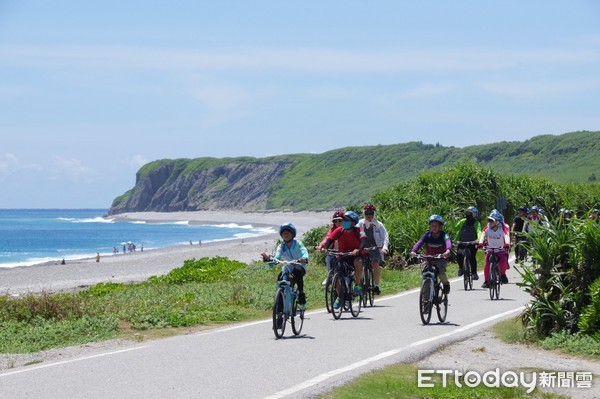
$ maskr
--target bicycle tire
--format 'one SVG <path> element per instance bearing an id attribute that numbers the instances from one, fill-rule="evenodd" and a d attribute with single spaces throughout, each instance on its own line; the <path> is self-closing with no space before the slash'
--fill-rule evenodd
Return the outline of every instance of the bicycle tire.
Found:
<path id="1" fill-rule="evenodd" d="M 304 317 L 304 307 L 298 304 L 297 298 L 295 298 L 293 302 L 292 308 L 291 323 L 293 333 L 297 336 L 301 333 L 303 327 Z"/>
<path id="2" fill-rule="evenodd" d="M 492 261 L 490 267 L 489 295 L 491 300 L 497 299 L 499 295 L 498 288 L 498 283 L 499 279 L 498 272 L 498 267 L 496 261 Z"/>
<path id="3" fill-rule="evenodd" d="M 349 286 L 350 292 L 348 293 L 350 312 L 352 316 L 356 318 L 360 313 L 364 295 L 364 292 L 357 296 L 354 293 L 354 288 L 355 284 L 352 279 Z"/>
<path id="4" fill-rule="evenodd" d="M 286 318 L 283 312 L 284 302 L 284 293 L 282 288 L 277 288 L 274 298 L 273 313 L 273 330 L 276 338 L 278 339 L 283 337 L 285 331 L 286 323 Z M 281 322 L 278 321 L 281 320 Z"/>
<path id="5" fill-rule="evenodd" d="M 325 300 L 326 308 L 328 313 L 332 313 L 331 289 L 331 284 L 334 272 L 330 270 L 327 275 L 327 278 L 325 288 Z"/>
<path id="6" fill-rule="evenodd" d="M 470 290 L 472 290 L 473 284 L 470 261 L 470 251 L 466 247 L 464 251 L 463 264 L 463 277 L 464 289 L 465 291 Z"/>
<path id="7" fill-rule="evenodd" d="M 419 296 L 419 306 L 420 316 L 423 324 L 425 325 L 429 324 L 431 317 L 432 310 L 433 288 L 433 282 L 430 278 L 426 278 L 422 280 L 422 283 Z"/>
<path id="8" fill-rule="evenodd" d="M 333 318 L 337 320 L 340 319 L 343 309 L 343 305 L 344 307 L 343 301 L 344 295 L 343 295 L 345 288 L 344 289 L 345 284 L 343 278 L 343 276 L 339 273 L 335 273 L 332 279 L 331 290 L 330 288 L 331 294 L 330 296 L 331 300 L 331 306 Z M 334 304 L 336 300 L 339 300 L 339 305 L 338 309 L 334 309 Z M 335 288 L 339 286 L 339 289 L 342 294 L 340 296 Z"/>
<path id="9" fill-rule="evenodd" d="M 444 323 L 445 321 L 447 316 L 448 300 L 447 294 L 443 294 L 442 291 L 442 287 L 438 285 L 437 290 L 436 310 L 437 310 L 438 319 L 440 323 Z"/>
<path id="10" fill-rule="evenodd" d="M 362 292 L 363 293 L 362 297 L 362 301 L 363 307 L 367 307 L 368 305 L 372 307 L 374 303 L 373 280 L 372 270 L 369 268 L 365 268 L 363 276 L 361 280 Z"/>

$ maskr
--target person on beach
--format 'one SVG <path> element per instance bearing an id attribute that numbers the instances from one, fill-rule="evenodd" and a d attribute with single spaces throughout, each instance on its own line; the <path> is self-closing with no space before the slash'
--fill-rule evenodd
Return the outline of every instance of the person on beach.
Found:
<path id="1" fill-rule="evenodd" d="M 380 296 L 381 292 L 379 287 L 381 275 L 380 263 L 384 260 L 384 256 L 388 253 L 389 239 L 389 235 L 384 225 L 375 217 L 376 208 L 374 204 L 368 203 L 363 207 L 364 218 L 359 221 L 357 227 L 363 231 L 367 237 L 366 241 L 365 248 L 370 248 L 377 247 L 377 250 L 369 251 L 369 254 L 373 271 L 373 293 Z"/>
<path id="2" fill-rule="evenodd" d="M 332 224 L 328 232 L 323 240 L 317 245 L 316 249 L 320 251 L 329 249 L 338 250 L 338 241 L 336 240 L 331 243 L 328 247 L 323 247 L 327 241 L 327 236 L 337 228 L 340 227 L 343 219 L 344 210 L 339 210 L 333 213 L 332 220 Z M 335 260 L 334 256 L 328 253 L 327 252 L 325 259 L 326 266 L 328 273 L 331 269 L 331 262 Z M 327 281 L 327 277 L 323 282 L 322 285 L 326 285 Z"/>
<path id="3" fill-rule="evenodd" d="M 281 260 L 291 262 L 297 262 L 292 271 L 293 276 L 298 288 L 298 303 L 302 305 L 306 304 L 306 296 L 304 292 L 304 285 L 303 278 L 306 273 L 309 257 L 308 251 L 302 242 L 295 239 L 297 232 L 293 224 L 287 223 L 280 226 L 279 233 L 283 241 L 277 248 L 276 253 L 273 257 L 263 252 L 261 256 L 264 262 L 269 262 L 273 260 Z M 281 272 L 277 277 L 278 282 L 281 278 Z"/>
<path id="4" fill-rule="evenodd" d="M 96 262 L 100 262 L 100 255 L 101 254 L 97 253 L 96 258 Z"/>

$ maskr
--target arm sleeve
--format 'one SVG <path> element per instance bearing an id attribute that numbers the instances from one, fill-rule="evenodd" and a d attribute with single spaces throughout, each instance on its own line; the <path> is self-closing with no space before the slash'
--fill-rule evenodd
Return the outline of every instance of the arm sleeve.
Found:
<path id="1" fill-rule="evenodd" d="M 309 255 L 308 251 L 302 242 L 298 241 L 298 246 L 301 253 L 301 258 L 304 259 L 308 260 L 309 259 Z"/>
<path id="2" fill-rule="evenodd" d="M 423 246 L 425 238 L 427 234 L 426 232 L 417 242 L 413 247 L 412 250 L 412 252 L 418 253 L 422 246 Z"/>
<path id="3" fill-rule="evenodd" d="M 383 249 L 388 250 L 389 244 L 389 235 L 387 230 L 383 224 L 381 222 L 381 226 L 384 236 L 384 238 Z"/>

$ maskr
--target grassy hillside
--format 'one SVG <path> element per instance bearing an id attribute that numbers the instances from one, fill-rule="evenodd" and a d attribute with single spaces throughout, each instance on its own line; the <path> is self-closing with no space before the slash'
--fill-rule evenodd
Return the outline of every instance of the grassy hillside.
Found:
<path id="1" fill-rule="evenodd" d="M 418 142 L 384 146 L 354 147 L 344 148 L 301 158 L 290 168 L 274 190 L 268 204 L 269 208 L 311 209 L 328 208 L 365 201 L 375 194 L 393 185 L 407 180 L 426 170 L 436 171 L 456 165 L 460 161 L 474 161 L 484 166 L 488 166 L 499 172 L 544 177 L 557 182 L 585 182 L 594 181 L 595 173 L 600 172 L 600 132 L 577 132 L 556 136 L 538 136 L 524 142 L 505 142 L 461 148 L 428 145 Z"/>

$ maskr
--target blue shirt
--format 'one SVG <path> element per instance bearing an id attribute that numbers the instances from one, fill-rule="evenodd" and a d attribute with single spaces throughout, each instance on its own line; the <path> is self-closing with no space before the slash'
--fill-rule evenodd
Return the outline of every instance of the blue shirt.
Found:
<path id="1" fill-rule="evenodd" d="M 275 254 L 274 259 L 288 261 L 292 261 L 302 259 L 306 259 L 308 262 L 309 256 L 308 251 L 302 242 L 293 239 L 289 247 L 285 242 L 281 243 L 278 247 Z M 308 263 L 300 265 L 306 270 Z"/>

